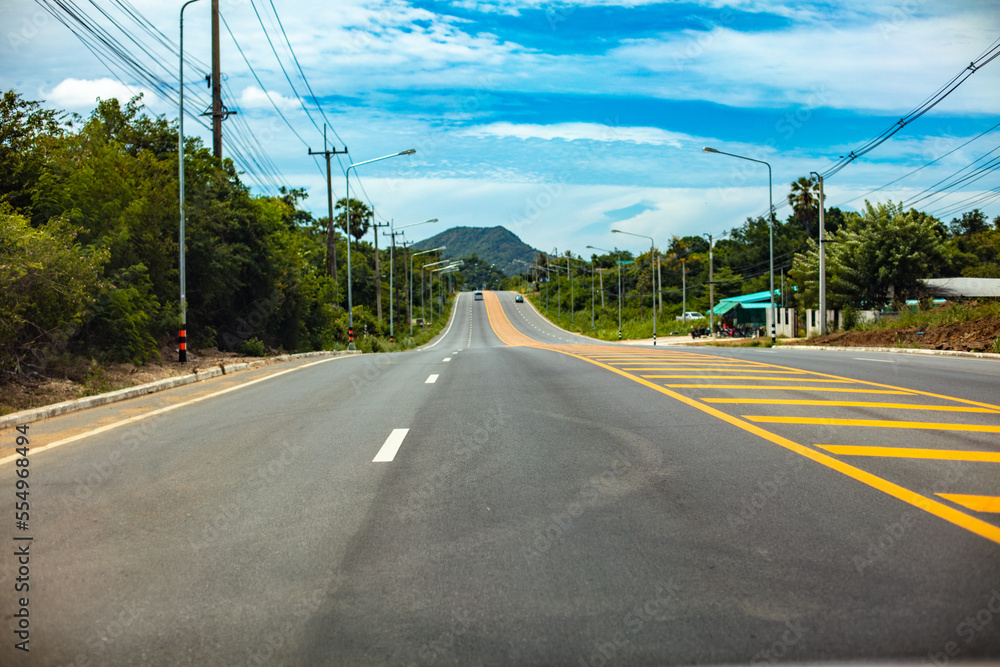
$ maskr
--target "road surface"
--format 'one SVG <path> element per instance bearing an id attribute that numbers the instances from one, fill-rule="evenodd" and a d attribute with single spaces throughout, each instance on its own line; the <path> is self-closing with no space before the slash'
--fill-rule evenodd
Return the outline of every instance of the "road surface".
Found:
<path id="1" fill-rule="evenodd" d="M 860 660 L 930 664 L 1000 657 L 1000 366 L 991 361 L 866 353 L 690 347 L 642 348 L 603 344 L 558 330 L 510 293 L 488 293 L 481 303 L 461 294 L 446 332 L 431 345 L 413 352 L 309 360 L 249 372 L 29 425 L 30 521 L 19 531 L 14 516 L 18 463 L 0 464 L 0 494 L 7 495 L 0 571 L 4 624 L 0 663 L 53 665 L 496 665 L 731 664 Z M 15 593 L 21 558 L 28 561 L 30 591 Z M 30 655 L 16 648 L 18 626 L 27 623 Z M 8 453 L 18 433 L 0 432 Z"/>

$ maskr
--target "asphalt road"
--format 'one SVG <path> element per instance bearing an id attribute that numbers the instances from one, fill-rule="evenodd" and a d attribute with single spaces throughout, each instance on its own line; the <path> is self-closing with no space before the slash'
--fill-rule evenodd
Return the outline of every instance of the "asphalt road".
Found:
<path id="1" fill-rule="evenodd" d="M 601 344 L 560 331 L 506 293 L 487 293 L 484 303 L 462 294 L 447 332 L 421 351 L 302 362 L 228 377 L 29 426 L 30 527 L 15 529 L 17 464 L 0 465 L 0 494 L 7 494 L 0 579 L 3 625 L 0 663 L 51 665 L 463 665 L 760 664 L 849 660 L 930 664 L 1000 657 L 1000 363 L 866 353 L 679 347 L 650 349 Z M 29 597 L 30 655 L 15 649 L 20 596 Z M 20 566 L 13 551 L 30 543 L 30 592 L 14 593 Z"/>

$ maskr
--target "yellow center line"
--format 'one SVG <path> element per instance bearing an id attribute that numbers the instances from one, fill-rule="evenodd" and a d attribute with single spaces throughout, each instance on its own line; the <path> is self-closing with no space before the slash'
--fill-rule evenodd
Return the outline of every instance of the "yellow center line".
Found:
<path id="1" fill-rule="evenodd" d="M 984 425 L 968 424 L 879 420 L 794 417 L 783 417 L 742 415 L 742 418 L 757 423 L 804 425 L 843 426 L 852 426 L 911 429 L 936 430 L 975 432 L 1000 433 L 1000 425 Z"/>
<path id="2" fill-rule="evenodd" d="M 868 394 L 915 395 L 911 392 L 898 390 L 869 390 L 849 388 L 794 386 L 767 385 L 709 384 L 692 383 L 690 384 L 666 384 L 665 386 L 671 388 L 721 389 L 771 390 L 788 391 L 817 391 Z"/>
<path id="3" fill-rule="evenodd" d="M 991 496 L 971 495 L 938 493 L 936 495 L 978 512 L 1000 513 L 1000 497 Z"/>
<path id="4" fill-rule="evenodd" d="M 897 447 L 862 446 L 840 445 L 815 445 L 835 455 L 846 456 L 859 456 L 925 459 L 960 461 L 991 462 L 1000 462 L 1000 452 L 986 452 L 959 450 L 925 449 Z"/>
<path id="5" fill-rule="evenodd" d="M 709 403 L 730 404 L 779 405 L 877 408 L 894 409 L 905 409 L 929 411 L 1000 414 L 1000 411 L 980 407 L 960 406 L 948 406 L 902 403 L 859 401 L 815 400 L 751 398 L 705 398 L 704 401 Z"/>
<path id="6" fill-rule="evenodd" d="M 557 346 L 542 345 L 532 340 L 532 346 L 564 354 L 592 364 L 637 383 L 734 426 L 852 478 L 895 498 L 996 543 L 1000 545 L 1000 526 L 996 526 L 959 510 L 850 465 L 830 455 L 778 435 L 738 417 L 730 415 L 704 403 L 604 363 L 582 356 L 583 346 Z M 486 293 L 488 318 L 496 333 L 496 325 L 504 323 L 513 328 L 502 309 L 490 310 L 490 297 L 497 299 L 492 293 Z M 826 375 L 834 382 L 859 382 L 852 380 Z M 897 388 L 876 383 L 860 382 L 868 385 L 891 389 Z M 923 395 L 936 396 L 925 392 L 915 392 Z M 976 402 L 951 399 L 969 403 Z M 590 354 L 599 354 L 596 349 Z"/>

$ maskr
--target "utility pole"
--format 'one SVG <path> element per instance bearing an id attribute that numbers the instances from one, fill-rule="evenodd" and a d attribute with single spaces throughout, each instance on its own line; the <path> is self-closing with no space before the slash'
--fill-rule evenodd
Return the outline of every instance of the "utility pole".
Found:
<path id="1" fill-rule="evenodd" d="M 825 217 L 824 184 L 823 177 L 815 172 L 810 172 L 818 178 L 819 192 L 819 307 L 821 319 L 820 322 L 820 335 L 827 334 L 826 286 L 825 253 Z"/>
<path id="2" fill-rule="evenodd" d="M 336 235 L 333 212 L 333 199 L 331 173 L 331 155 L 348 153 L 346 145 L 342 151 L 327 149 L 326 124 L 324 124 L 324 151 L 316 151 L 308 148 L 308 155 L 324 155 L 326 160 L 326 168 L 328 191 L 328 224 L 327 255 L 326 259 L 327 267 L 339 295 L 339 287 L 337 277 L 336 244 Z"/>
<path id="3" fill-rule="evenodd" d="M 387 222 L 379 224 L 374 219 L 374 209 L 372 227 L 374 228 L 375 246 L 375 262 L 376 284 L 377 318 L 380 326 L 382 321 L 382 316 L 381 295 L 382 289 L 381 282 L 380 263 L 378 247 L 378 229 L 381 227 L 387 227 L 391 224 Z"/>
<path id="4" fill-rule="evenodd" d="M 217 158 L 222 159 L 222 131 L 223 109 L 221 98 L 220 32 L 219 0 L 212 0 L 211 6 L 212 16 L 212 80 L 211 84 L 212 94 L 213 155 Z"/>
<path id="5" fill-rule="evenodd" d="M 390 221 L 390 227 L 391 231 L 388 233 L 384 233 L 384 235 L 390 237 L 391 242 L 390 253 L 390 288 L 389 292 L 390 298 L 390 312 L 389 316 L 390 324 L 390 343 L 394 345 L 394 318 L 395 320 L 394 307 L 395 296 L 394 287 L 394 262 L 395 240 L 396 236 L 401 236 L 406 233 L 403 231 L 396 231 L 392 230 Z"/>

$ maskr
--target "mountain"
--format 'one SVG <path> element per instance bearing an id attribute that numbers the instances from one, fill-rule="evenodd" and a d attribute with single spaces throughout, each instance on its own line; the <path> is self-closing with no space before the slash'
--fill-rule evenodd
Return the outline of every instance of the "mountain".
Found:
<path id="1" fill-rule="evenodd" d="M 492 264 L 509 276 L 525 270 L 524 265 L 517 263 L 515 259 L 530 263 L 534 262 L 539 252 L 523 242 L 514 234 L 502 226 L 488 228 L 454 227 L 413 245 L 416 250 L 425 250 L 441 246 L 446 246 L 444 253 L 447 257 L 458 259 L 466 258 L 474 254 L 487 263 Z"/>

